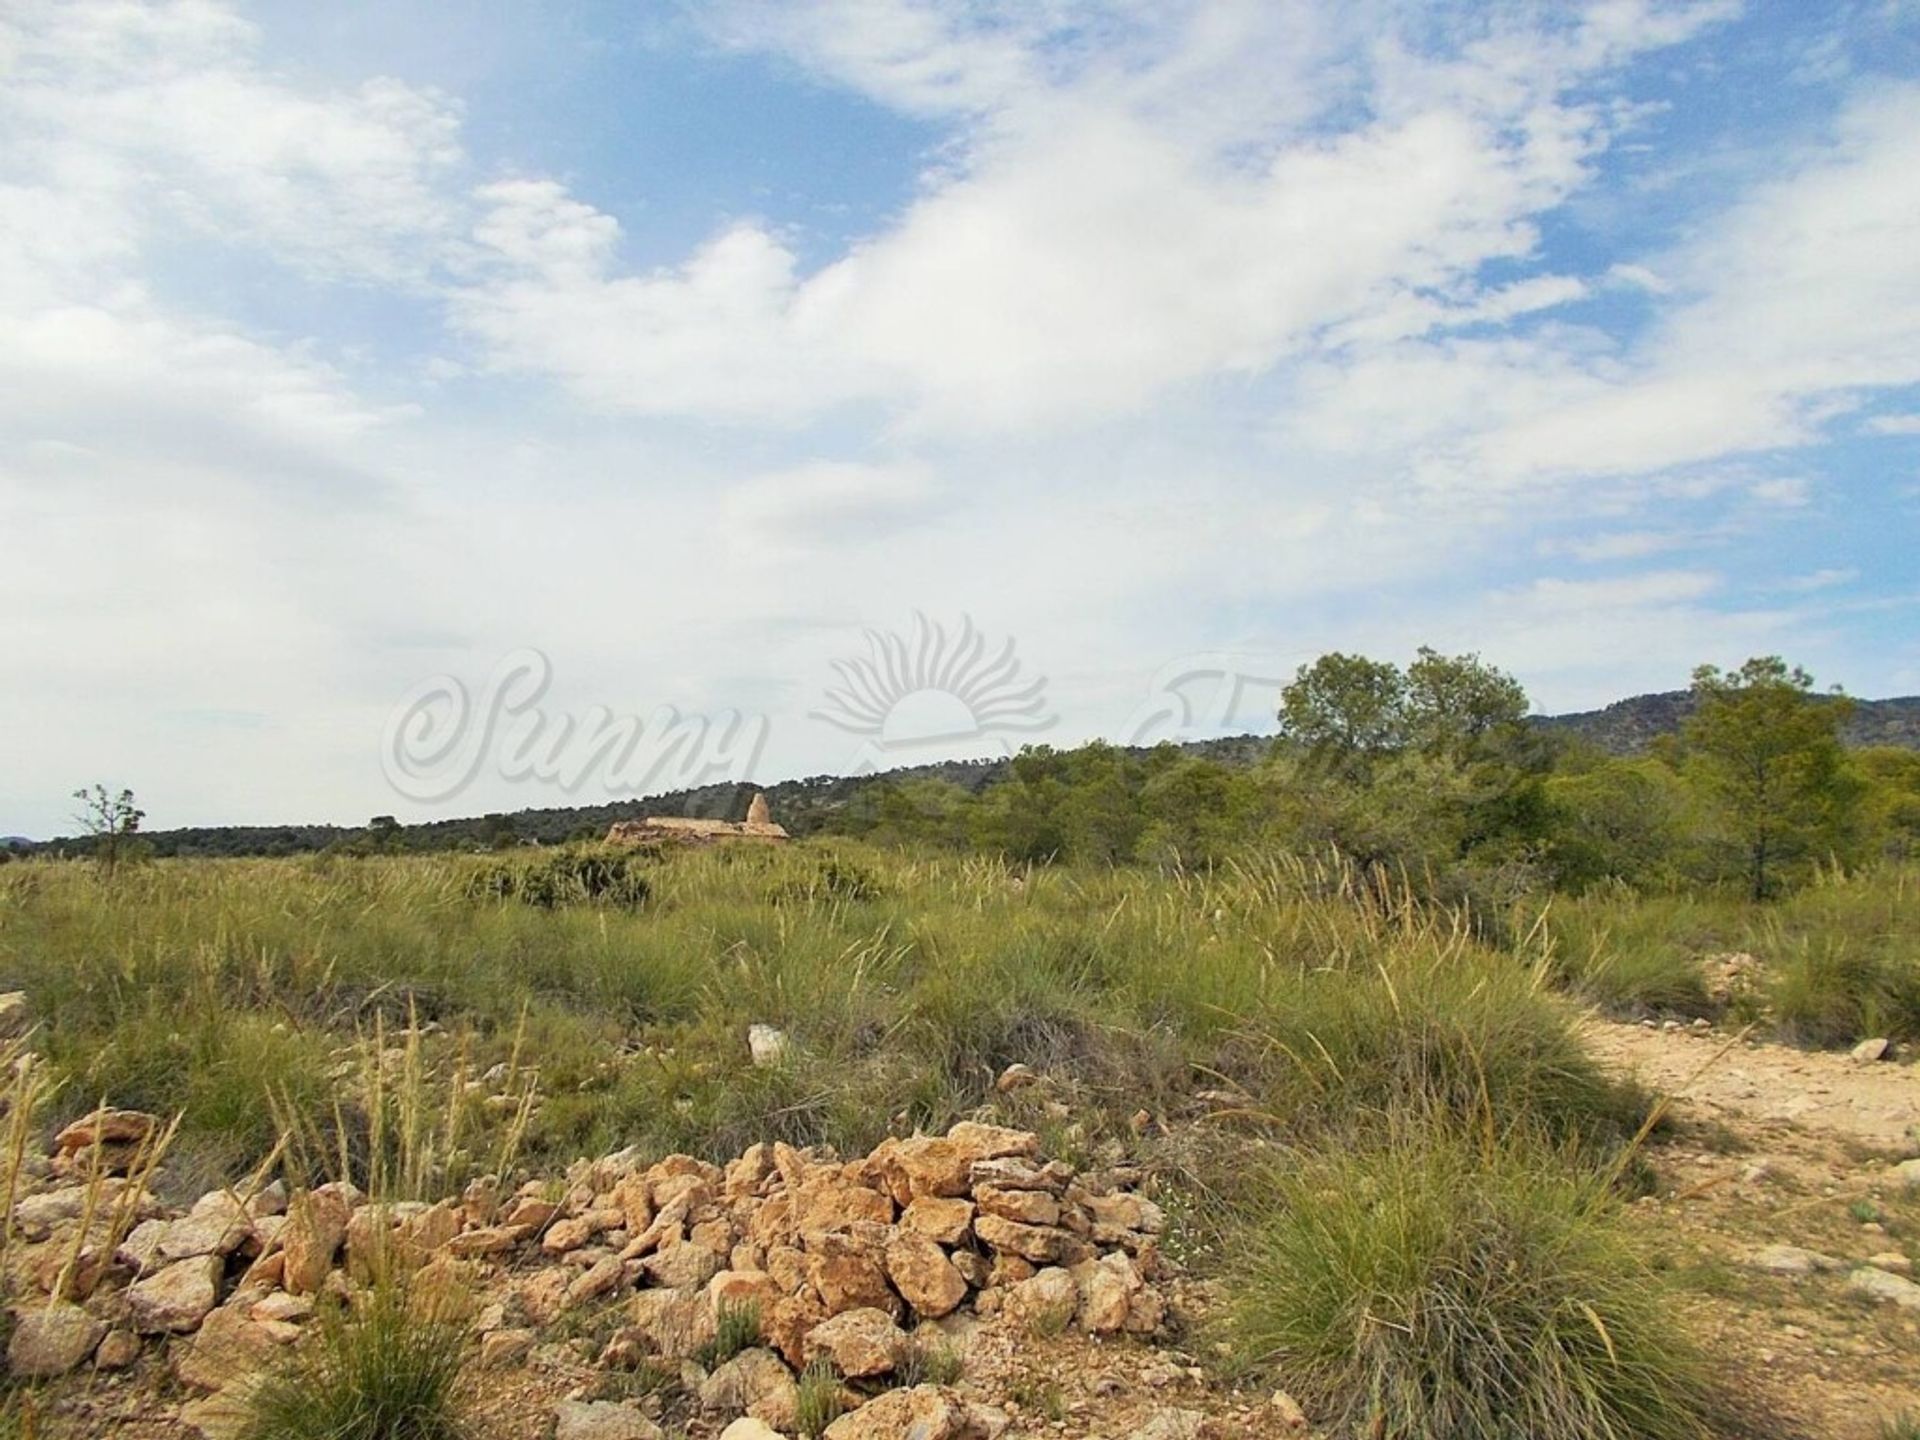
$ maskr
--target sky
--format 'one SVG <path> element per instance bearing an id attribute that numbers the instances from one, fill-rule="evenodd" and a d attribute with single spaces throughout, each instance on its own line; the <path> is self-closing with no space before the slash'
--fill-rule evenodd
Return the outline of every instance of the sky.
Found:
<path id="1" fill-rule="evenodd" d="M 597 802 L 698 781 L 841 773 L 1097 736 L 1135 741 L 1265 729 L 1292 668 L 1333 648 L 1404 660 L 1420 645 L 1481 653 L 1553 712 L 1684 685 L 1693 666 L 1779 652 L 1859 696 L 1920 692 L 1920 4 L 1912 0 L 947 0 L 715 0 L 711 3 L 7 0 L 0 33 L 0 835 L 69 833 L 76 786 L 132 786 L 150 826 L 423 817 Z"/>

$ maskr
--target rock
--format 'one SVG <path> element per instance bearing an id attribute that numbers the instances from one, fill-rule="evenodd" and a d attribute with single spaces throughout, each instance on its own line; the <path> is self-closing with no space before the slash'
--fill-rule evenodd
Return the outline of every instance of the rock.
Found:
<path id="1" fill-rule="evenodd" d="M 1749 1256 L 1745 1263 L 1751 1268 L 1779 1275 L 1802 1276 L 1821 1271 L 1834 1271 L 1844 1268 L 1843 1262 L 1834 1257 L 1791 1245 L 1777 1244 L 1765 1247 Z"/>
<path id="2" fill-rule="evenodd" d="M 166 1261 L 194 1258 L 204 1255 L 228 1255 L 255 1236 L 252 1218 L 237 1198 L 225 1191 L 215 1191 L 203 1196 L 184 1217 L 170 1222 L 147 1222 L 137 1229 L 143 1231 L 153 1224 L 162 1224 L 162 1229 L 155 1237 L 157 1258 Z M 129 1235 L 129 1245 L 135 1238 Z"/>
<path id="3" fill-rule="evenodd" d="M 1197 1440 L 1202 1435 L 1207 1417 L 1203 1412 L 1176 1408 L 1170 1408 L 1156 1412 L 1133 1432 L 1133 1440 Z"/>
<path id="4" fill-rule="evenodd" d="M 1884 1036 L 1862 1040 L 1850 1050 L 1850 1058 L 1857 1062 L 1866 1063 L 1876 1062 L 1885 1058 L 1890 1048 L 1890 1040 Z"/>
<path id="5" fill-rule="evenodd" d="M 661 1356 L 671 1359 L 685 1359 L 714 1335 L 714 1317 L 703 1293 L 690 1289 L 650 1289 L 637 1292 L 630 1303 L 633 1324 Z"/>
<path id="6" fill-rule="evenodd" d="M 831 1361 L 840 1374 L 849 1379 L 863 1379 L 892 1372 L 906 1349 L 907 1338 L 886 1311 L 869 1308 L 846 1311 L 815 1326 L 805 1337 L 804 1354 L 808 1363 L 824 1356 Z"/>
<path id="7" fill-rule="evenodd" d="M 315 1307 L 314 1297 L 291 1295 L 281 1290 L 267 1295 L 249 1308 L 250 1318 L 259 1321 L 286 1323 L 298 1323 L 310 1317 Z"/>
<path id="8" fill-rule="evenodd" d="M 185 1332 L 195 1329 L 213 1309 L 218 1299 L 218 1286 L 223 1266 L 219 1257 L 210 1255 L 175 1262 L 129 1288 L 126 1294 L 133 1327 L 141 1333 Z"/>
<path id="9" fill-rule="evenodd" d="M 770 1350 L 756 1347 L 744 1350 L 714 1371 L 699 1388 L 700 1407 L 710 1412 L 735 1415 L 746 1414 L 778 1430 L 791 1430 L 796 1423 L 798 1390 L 793 1375 L 779 1357 Z"/>
<path id="10" fill-rule="evenodd" d="M 1099 1260 L 1076 1265 L 1071 1272 L 1078 1294 L 1078 1316 L 1083 1329 L 1093 1334 L 1109 1334 L 1132 1328 L 1129 1323 L 1135 1314 L 1135 1301 L 1147 1288 L 1128 1255 L 1115 1251 Z M 1157 1312 L 1152 1323 L 1158 1323 Z"/>
<path id="11" fill-rule="evenodd" d="M 16 1038 L 28 1028 L 30 1021 L 28 998 L 24 991 L 0 992 L 0 1037 Z"/>
<path id="12" fill-rule="evenodd" d="M 1847 1281 L 1847 1289 L 1875 1299 L 1894 1304 L 1904 1309 L 1920 1309 L 1920 1284 L 1873 1267 L 1863 1267 L 1852 1272 Z"/>
<path id="13" fill-rule="evenodd" d="M 501 1329 L 485 1334 L 481 1340 L 479 1355 L 480 1366 L 484 1369 L 505 1368 L 519 1363 L 530 1353 L 537 1339 L 537 1332 L 531 1329 Z"/>
<path id="14" fill-rule="evenodd" d="M 95 1368 L 104 1371 L 115 1371 L 127 1369 L 136 1363 L 140 1357 L 143 1347 L 139 1336 L 127 1329 L 113 1329 L 102 1339 L 94 1355 Z"/>
<path id="15" fill-rule="evenodd" d="M 1100 1244 L 1125 1244 L 1131 1237 L 1160 1235 L 1166 1227 L 1165 1211 L 1158 1205 L 1136 1194 L 1120 1193 L 1107 1196 L 1087 1196 L 1084 1202 L 1093 1222 L 1093 1238 Z"/>
<path id="16" fill-rule="evenodd" d="M 974 1230 L 979 1239 L 997 1251 L 1012 1254 L 1037 1264 L 1074 1264 L 1093 1257 L 1092 1247 L 1069 1232 L 1055 1227 L 1029 1225 L 988 1214 L 978 1214 L 974 1222 Z"/>
<path id="17" fill-rule="evenodd" d="M 995 1088 L 1000 1093 L 1009 1093 L 1032 1085 L 1038 1082 L 1040 1076 L 1029 1066 L 1020 1062 L 1016 1062 L 1006 1067 L 997 1079 Z"/>
<path id="18" fill-rule="evenodd" d="M 555 1426 L 552 1440 L 663 1440 L 664 1433 L 661 1428 L 636 1409 L 614 1402 L 562 1401 L 554 1407 Z"/>
<path id="19" fill-rule="evenodd" d="M 1310 1421 L 1302 1408 L 1289 1393 L 1283 1390 L 1274 1392 L 1269 1402 L 1269 1407 L 1276 1421 L 1286 1433 L 1305 1432 L 1310 1428 Z"/>
<path id="20" fill-rule="evenodd" d="M 189 1344 L 174 1347 L 174 1373 L 181 1382 L 202 1390 L 219 1390 L 235 1378 L 259 1369 L 278 1349 L 274 1333 L 242 1311 L 229 1305 L 210 1312 Z"/>
<path id="21" fill-rule="evenodd" d="M 927 1319 L 938 1319 L 952 1312 L 965 1300 L 969 1288 L 966 1280 L 935 1241 L 911 1234 L 901 1234 L 889 1243 L 885 1252 L 887 1274 L 894 1286 L 920 1316 Z"/>
<path id="22" fill-rule="evenodd" d="M 1894 1169 L 1894 1176 L 1910 1190 L 1920 1190 L 1920 1157 L 1900 1162 Z"/>
<path id="23" fill-rule="evenodd" d="M 1868 1257 L 1865 1264 L 1870 1267 L 1898 1274 L 1909 1274 L 1912 1269 L 1912 1261 L 1905 1253 L 1896 1251 L 1880 1252 Z"/>
<path id="24" fill-rule="evenodd" d="M 974 1204 L 968 1199 L 924 1196 L 912 1201 L 900 1215 L 900 1225 L 904 1230 L 944 1245 L 961 1244 L 970 1233 L 974 1214 Z"/>
<path id="25" fill-rule="evenodd" d="M 576 1305 L 607 1295 L 625 1282 L 625 1263 L 616 1256 L 609 1256 L 592 1265 L 571 1282 L 567 1291 L 567 1304 Z"/>
<path id="26" fill-rule="evenodd" d="M 1063 1327 L 1071 1321 L 1080 1304 L 1080 1291 L 1072 1274 L 1066 1269 L 1051 1266 L 1009 1287 L 1004 1300 L 1005 1312 L 1019 1324 Z"/>
<path id="27" fill-rule="evenodd" d="M 8 1363 L 11 1373 L 17 1378 L 40 1378 L 66 1374 L 91 1357 L 107 1332 L 106 1325 L 76 1305 L 64 1301 L 34 1302 L 14 1311 L 14 1328 L 8 1344 Z"/>
<path id="28" fill-rule="evenodd" d="M 829 1317 L 824 1306 L 811 1292 L 785 1297 L 762 1315 L 762 1335 L 765 1341 L 776 1349 L 795 1370 L 803 1369 L 806 1362 L 805 1338 L 813 1328 Z"/>
<path id="29" fill-rule="evenodd" d="M 643 1271 L 654 1285 L 669 1288 L 697 1288 L 706 1285 L 722 1267 L 721 1257 L 707 1247 L 687 1242 L 682 1242 L 664 1248 L 641 1262 Z"/>
<path id="30" fill-rule="evenodd" d="M 910 1440 L 986 1440 L 987 1428 L 959 1393 L 944 1387 L 921 1385 L 911 1389 L 888 1391 L 838 1419 L 823 1432 L 822 1440 Z"/>
<path id="31" fill-rule="evenodd" d="M 96 1110 L 64 1127 L 54 1138 L 56 1151 L 68 1153 L 91 1149 L 95 1146 L 141 1145 L 160 1127 L 157 1117 L 143 1112 L 103 1108 Z"/>
<path id="32" fill-rule="evenodd" d="M 345 1239 L 353 1208 L 348 1195 L 330 1184 L 294 1197 L 290 1203 L 282 1242 L 286 1257 L 282 1281 L 285 1289 L 297 1294 L 318 1293 Z"/>
<path id="33" fill-rule="evenodd" d="M 881 1255 L 847 1244 L 841 1244 L 809 1256 L 808 1279 L 830 1315 L 836 1315 L 854 1309 L 872 1308 L 894 1313 L 899 1303 L 888 1283 Z"/>
<path id="34" fill-rule="evenodd" d="M 237 1440 L 246 1433 L 252 1419 L 252 1412 L 242 1389 L 216 1391 L 205 1398 L 187 1402 L 179 1408 L 179 1421 L 184 1427 L 201 1435 L 206 1440 Z"/>
<path id="35" fill-rule="evenodd" d="M 1023 1189 L 1008 1189 L 975 1183 L 973 1197 L 981 1213 L 1033 1226 L 1051 1227 L 1060 1224 L 1061 1212 L 1059 1201 L 1043 1190 Z"/>
<path id="36" fill-rule="evenodd" d="M 779 1066 L 786 1057 L 791 1043 L 786 1033 L 771 1025 L 756 1022 L 750 1025 L 748 1033 L 749 1052 L 753 1065 L 760 1068 Z"/>
<path id="37" fill-rule="evenodd" d="M 785 1440 L 781 1433 L 755 1417 L 743 1417 L 734 1421 L 721 1432 L 719 1440 Z"/>

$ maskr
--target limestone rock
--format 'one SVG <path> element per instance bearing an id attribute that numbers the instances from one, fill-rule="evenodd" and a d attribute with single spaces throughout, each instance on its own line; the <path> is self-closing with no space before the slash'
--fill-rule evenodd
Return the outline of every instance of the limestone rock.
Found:
<path id="1" fill-rule="evenodd" d="M 1920 1190 L 1920 1157 L 1901 1161 L 1895 1168 L 1894 1173 L 1898 1180 L 1911 1190 Z"/>
<path id="2" fill-rule="evenodd" d="M 1847 1289 L 1871 1298 L 1894 1304 L 1904 1309 L 1920 1309 L 1920 1285 L 1908 1279 L 1871 1267 L 1863 1267 L 1852 1272 L 1847 1279 Z"/>
<path id="3" fill-rule="evenodd" d="M 206 1390 L 218 1390 L 236 1378 L 257 1370 L 272 1357 L 278 1348 L 274 1333 L 240 1309 L 227 1305 L 208 1314 L 189 1344 L 174 1348 L 174 1370 L 177 1378 L 187 1385 Z"/>
<path id="4" fill-rule="evenodd" d="M 662 1356 L 672 1359 L 685 1359 L 714 1335 L 714 1318 L 704 1295 L 694 1289 L 650 1289 L 637 1292 L 631 1302 L 632 1324 Z"/>
<path id="5" fill-rule="evenodd" d="M 290 1203 L 283 1239 L 285 1259 L 282 1283 L 287 1290 L 297 1294 L 314 1294 L 320 1289 L 346 1237 L 353 1207 L 347 1194 L 331 1184 L 295 1197 Z"/>
<path id="6" fill-rule="evenodd" d="M 770 1350 L 755 1347 L 743 1351 L 715 1370 L 699 1388 L 701 1408 L 710 1412 L 735 1415 L 746 1414 L 782 1431 L 794 1427 L 797 1413 L 797 1384 L 787 1366 Z"/>
<path id="7" fill-rule="evenodd" d="M 922 1385 L 911 1389 L 886 1392 L 832 1423 L 823 1433 L 822 1440 L 933 1440 L 986 1440 L 987 1427 L 958 1393 L 945 1387 Z"/>
<path id="8" fill-rule="evenodd" d="M 809 1363 L 822 1357 L 829 1359 L 841 1375 L 849 1379 L 867 1378 L 892 1372 L 906 1349 L 907 1337 L 886 1311 L 866 1307 L 839 1314 L 814 1327 L 805 1337 L 804 1356 Z"/>
<path id="9" fill-rule="evenodd" d="M 1039 1265 L 1054 1264 L 1074 1264 L 1093 1257 L 1093 1250 L 1086 1242 L 1060 1228 L 1022 1224 L 997 1215 L 978 1214 L 974 1222 L 974 1230 L 979 1239 L 999 1252 L 1012 1254 Z"/>
<path id="10" fill-rule="evenodd" d="M 1890 1048 L 1890 1041 L 1885 1037 L 1876 1037 L 1862 1040 L 1851 1049 L 1850 1056 L 1854 1061 L 1864 1063 L 1876 1062 L 1885 1058 Z"/>
<path id="11" fill-rule="evenodd" d="M 759 1068 L 769 1068 L 777 1066 L 783 1062 L 789 1051 L 790 1041 L 786 1033 L 769 1024 L 756 1022 L 750 1025 L 748 1033 L 749 1054 L 753 1065 Z"/>
<path id="12" fill-rule="evenodd" d="M 1176 1408 L 1171 1408 L 1155 1412 L 1134 1434 L 1134 1440 L 1197 1440 L 1202 1435 L 1207 1417 L 1203 1412 Z"/>
<path id="13" fill-rule="evenodd" d="M 141 1333 L 186 1332 L 195 1329 L 213 1309 L 218 1299 L 218 1286 L 222 1268 L 220 1257 L 209 1255 L 175 1262 L 129 1288 L 126 1294 L 133 1327 Z"/>
<path id="14" fill-rule="evenodd" d="M 944 1245 L 962 1244 L 970 1232 L 974 1215 L 974 1204 L 968 1199 L 926 1196 L 913 1200 L 900 1215 L 900 1224 L 904 1230 Z"/>
<path id="15" fill-rule="evenodd" d="M 9 1370 L 17 1378 L 39 1378 L 67 1374 L 90 1357 L 105 1335 L 108 1327 L 79 1306 L 63 1301 L 33 1302 L 14 1312 L 14 1325 L 7 1351 Z"/>
<path id="16" fill-rule="evenodd" d="M 937 1243 L 922 1236 L 902 1233 L 889 1243 L 885 1252 L 886 1271 L 894 1286 L 920 1316 L 929 1319 L 938 1319 L 952 1312 L 965 1300 L 969 1288 L 966 1280 Z"/>
<path id="17" fill-rule="evenodd" d="M 562 1401 L 554 1408 L 555 1424 L 552 1440 L 663 1440 L 664 1432 L 637 1409 L 615 1402 Z"/>
<path id="18" fill-rule="evenodd" d="M 1762 1248 L 1751 1255 L 1746 1263 L 1751 1268 L 1774 1274 L 1799 1276 L 1844 1268 L 1843 1263 L 1834 1257 L 1803 1248 L 1785 1244 L 1774 1244 Z"/>
<path id="19" fill-rule="evenodd" d="M 786 1440 L 781 1433 L 755 1417 L 743 1417 L 734 1421 L 721 1432 L 719 1440 Z"/>
<path id="20" fill-rule="evenodd" d="M 654 1285 L 670 1288 L 696 1288 L 705 1285 L 721 1268 L 721 1259 L 709 1248 L 688 1242 L 682 1242 L 662 1249 L 641 1262 L 643 1271 Z"/>
<path id="21" fill-rule="evenodd" d="M 117 1371 L 127 1369 L 136 1363 L 140 1357 L 143 1347 L 139 1336 L 127 1329 L 113 1329 L 102 1339 L 94 1355 L 94 1366 L 101 1371 Z"/>
<path id="22" fill-rule="evenodd" d="M 1070 1271 L 1057 1267 L 1049 1267 L 1010 1287 L 1003 1302 L 1006 1311 L 1018 1324 L 1064 1324 L 1072 1319 L 1080 1304 L 1080 1289 Z"/>

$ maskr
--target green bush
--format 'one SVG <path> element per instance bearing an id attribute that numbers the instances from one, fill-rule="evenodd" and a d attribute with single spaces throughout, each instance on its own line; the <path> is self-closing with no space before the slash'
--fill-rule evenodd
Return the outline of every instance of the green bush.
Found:
<path id="1" fill-rule="evenodd" d="M 466 1356 L 466 1329 L 444 1314 L 420 1312 L 397 1283 L 383 1281 L 358 1297 L 353 1304 L 320 1311 L 308 1335 L 250 1391 L 243 1440 L 467 1440 L 471 1435 L 463 1373 Z"/>
<path id="2" fill-rule="evenodd" d="M 1385 1144 L 1334 1149 L 1276 1173 L 1271 1208 L 1242 1238 L 1229 1278 L 1231 1339 L 1244 1362 L 1276 1371 L 1329 1433 L 1412 1440 L 1705 1440 L 1713 1407 L 1700 1362 L 1685 1343 L 1669 1295 L 1618 1222 L 1607 1176 L 1580 1167 L 1564 1154 L 1518 1135 L 1497 1140 L 1429 1119 L 1407 1121 Z"/>
<path id="3" fill-rule="evenodd" d="M 532 860 L 519 859 L 496 862 L 479 867 L 468 877 L 467 892 L 471 898 L 493 900 L 516 899 L 545 910 L 572 904 L 603 904 L 636 907 L 647 901 L 651 891 L 643 859 L 636 853 L 587 847 L 544 853 Z"/>
<path id="4" fill-rule="evenodd" d="M 1817 1046 L 1848 1046 L 1862 1039 L 1881 1036 L 1899 1040 L 1920 1039 L 1920 960 L 1850 946 L 1831 937 L 1805 937 L 1769 958 L 1766 998 L 1773 1021 L 1783 1036 L 1798 1043 Z"/>

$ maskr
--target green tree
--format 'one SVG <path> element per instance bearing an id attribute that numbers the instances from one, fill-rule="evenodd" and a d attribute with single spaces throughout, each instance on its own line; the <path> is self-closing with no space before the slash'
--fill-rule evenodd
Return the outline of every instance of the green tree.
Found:
<path id="1" fill-rule="evenodd" d="M 82 808 L 73 818 L 92 839 L 91 852 L 99 862 L 104 873 L 111 876 L 119 863 L 133 854 L 134 838 L 146 814 L 136 806 L 133 791 L 124 788 L 116 794 L 110 793 L 104 785 L 96 784 L 90 790 L 83 788 L 72 793 Z"/>
<path id="2" fill-rule="evenodd" d="M 1530 706 L 1524 688 L 1511 675 L 1481 660 L 1475 653 L 1449 658 L 1424 645 L 1405 673 L 1406 728 L 1409 741 L 1431 754 L 1443 754 L 1460 761 L 1472 758 L 1493 738 L 1519 730 Z"/>
<path id="3" fill-rule="evenodd" d="M 1402 748 L 1407 742 L 1407 682 L 1397 665 L 1333 651 L 1298 669 L 1294 680 L 1284 688 L 1278 717 L 1283 735 L 1311 752 L 1315 757 L 1343 768 L 1364 771 L 1375 761 Z"/>
<path id="4" fill-rule="evenodd" d="M 1811 675 L 1776 656 L 1751 658 L 1735 672 L 1702 665 L 1693 674 L 1694 711 L 1682 731 L 1688 772 L 1721 807 L 1735 839 L 1745 880 L 1752 898 L 1763 899 L 1779 887 L 1781 868 L 1813 851 L 1838 843 L 1854 820 L 1862 787 L 1849 768 L 1838 734 L 1852 707 L 1844 697 L 1814 695 Z"/>

